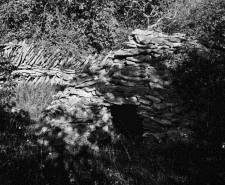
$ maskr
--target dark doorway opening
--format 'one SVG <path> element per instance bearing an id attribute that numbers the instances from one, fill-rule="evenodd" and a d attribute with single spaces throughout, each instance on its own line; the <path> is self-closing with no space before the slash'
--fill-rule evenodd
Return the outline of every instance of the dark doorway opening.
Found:
<path id="1" fill-rule="evenodd" d="M 137 106 L 135 105 L 130 105 L 126 104 L 124 105 L 114 105 L 110 107 L 111 111 L 112 119 L 114 126 L 119 132 L 127 137 L 129 137 L 141 135 L 143 134 L 142 120 L 138 114 L 137 113 Z"/>

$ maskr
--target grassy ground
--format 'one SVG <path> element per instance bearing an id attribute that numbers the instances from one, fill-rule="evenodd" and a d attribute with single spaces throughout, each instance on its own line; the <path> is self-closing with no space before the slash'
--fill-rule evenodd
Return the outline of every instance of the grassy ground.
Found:
<path id="1" fill-rule="evenodd" d="M 146 185 L 153 184 L 151 185 L 202 184 L 225 184 L 225 152 L 221 149 L 198 142 L 190 144 L 185 144 L 181 142 L 171 142 L 167 141 L 160 143 L 150 138 L 143 139 L 137 137 L 132 140 L 122 137 L 118 143 L 105 145 L 101 147 L 99 153 L 94 153 L 87 148 L 82 148 L 79 153 L 74 154 L 68 153 L 63 150 L 58 153 L 47 150 L 36 144 L 36 138 L 29 133 L 29 125 L 39 122 L 41 112 L 52 100 L 51 96 L 56 90 L 52 87 L 47 85 L 43 85 L 32 87 L 20 84 L 15 89 L 15 96 L 10 97 L 7 91 L 1 91 L 1 97 L 2 103 L 0 107 L 0 185 L 59 185 L 63 184 L 88 185 Z M 6 104 L 5 102 L 14 100 L 14 104 L 17 109 L 11 109 L 11 104 Z"/>
<path id="2" fill-rule="evenodd" d="M 27 112 L 29 112 L 29 114 L 32 120 L 38 121 L 40 117 L 42 111 L 51 103 L 53 99 L 52 97 L 55 92 L 55 88 L 50 84 L 39 84 L 35 86 L 30 86 L 20 83 L 22 84 L 17 85 L 15 89 L 15 98 L 16 108 L 21 109 Z"/>

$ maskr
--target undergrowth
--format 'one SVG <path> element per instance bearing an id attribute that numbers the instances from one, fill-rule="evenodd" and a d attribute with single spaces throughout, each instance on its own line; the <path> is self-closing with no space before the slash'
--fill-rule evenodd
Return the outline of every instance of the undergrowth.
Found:
<path id="1" fill-rule="evenodd" d="M 68 153 L 64 145 L 64 141 L 59 140 L 60 147 L 58 152 L 43 147 L 36 143 L 37 139 L 30 131 L 29 129 L 32 124 L 40 124 L 39 119 L 41 112 L 51 101 L 51 96 L 54 92 L 54 87 L 46 85 L 30 86 L 21 84 L 13 88 L 15 95 L 13 95 L 5 89 L 5 91 L 1 91 L 1 99 L 6 101 L 2 101 L 0 109 L 0 185 L 59 185 L 63 184 L 68 185 L 147 185 L 151 184 L 156 185 L 197 184 L 224 184 L 225 180 L 225 155 L 224 150 L 205 145 L 203 143 L 186 143 L 179 142 L 179 137 L 177 142 L 169 142 L 169 140 L 160 143 L 152 138 L 146 138 L 132 137 L 128 139 L 121 137 L 118 143 L 112 144 L 102 145 L 97 153 L 84 146 L 79 152 L 72 153 Z M 5 104 L 7 100 L 12 103 Z"/>
<path id="2" fill-rule="evenodd" d="M 122 137 L 117 143 L 113 144 L 102 145 L 97 153 L 84 146 L 78 152 L 68 153 L 66 149 L 65 142 L 62 140 L 57 141 L 60 147 L 58 152 L 51 150 L 51 146 L 47 149 L 37 144 L 38 138 L 32 134 L 29 128 L 34 124 L 43 124 L 40 122 L 41 112 L 52 102 L 52 96 L 55 92 L 55 87 L 45 84 L 34 86 L 10 84 L 0 91 L 1 102 L 0 107 L 0 185 L 59 185 L 63 184 L 68 185 L 141 185 L 169 185 L 184 184 L 189 185 L 206 184 L 225 184 L 225 153 L 223 149 L 212 145 L 207 145 L 205 141 L 200 142 L 186 143 L 180 142 L 178 137 L 175 142 L 169 138 L 161 143 L 150 138 L 129 137 L 129 139 Z"/>
<path id="3" fill-rule="evenodd" d="M 77 153 L 72 154 L 67 152 L 62 145 L 59 153 L 51 150 L 47 150 L 42 146 L 36 144 L 36 138 L 29 132 L 29 125 L 38 122 L 31 119 L 28 112 L 20 111 L 15 112 L 1 106 L 0 153 L 0 184 L 5 185 L 34 185 L 59 185 L 63 184 L 68 185 L 106 185 L 110 184 L 115 185 L 162 185 L 191 184 L 224 184 L 225 181 L 224 176 L 225 155 L 222 149 L 219 151 L 209 147 L 195 143 L 196 144 L 186 144 L 179 142 L 173 143 L 167 141 L 160 143 L 150 138 L 146 138 L 132 137 L 132 139 L 128 139 L 121 137 L 119 142 L 115 144 L 109 144 L 101 146 L 99 152 L 95 153 L 85 146 Z M 64 141 L 58 141 L 60 144 Z"/>
<path id="4" fill-rule="evenodd" d="M 32 119 L 37 121 L 40 117 L 42 111 L 51 103 L 53 99 L 52 97 L 55 92 L 55 87 L 50 84 L 45 84 L 29 85 L 21 83 L 16 86 L 14 90 L 15 92 L 15 100 L 16 108 L 21 109 L 28 112 Z"/>

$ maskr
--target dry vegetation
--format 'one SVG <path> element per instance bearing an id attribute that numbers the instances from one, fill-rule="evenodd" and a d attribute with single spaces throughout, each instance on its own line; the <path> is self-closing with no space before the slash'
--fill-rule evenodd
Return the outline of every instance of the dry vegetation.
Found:
<path id="1" fill-rule="evenodd" d="M 25 83 L 21 83 L 17 85 L 14 90 L 15 92 L 15 102 L 16 106 L 15 108 L 23 110 L 29 113 L 30 116 L 32 120 L 38 121 L 40 117 L 43 110 L 52 102 L 54 93 L 55 93 L 55 89 L 52 85 L 47 83 L 48 84 L 29 85 L 23 84 Z"/>
<path id="2" fill-rule="evenodd" d="M 110 49 L 118 47 L 119 41 L 123 40 L 123 34 L 134 28 L 146 28 L 151 24 L 157 22 L 157 27 L 166 32 L 184 32 L 197 37 L 209 48 L 211 53 L 203 56 L 191 53 L 192 60 L 185 61 L 173 73 L 176 85 L 185 101 L 193 107 L 199 114 L 199 124 L 195 132 L 199 136 L 196 142 L 186 145 L 181 142 L 179 137 L 172 142 L 168 140 L 162 143 L 154 140 L 146 140 L 142 138 L 135 138 L 131 141 L 123 137 L 118 143 L 101 147 L 98 156 L 85 148 L 79 153 L 75 155 L 64 153 L 60 157 L 36 143 L 37 138 L 28 130 L 33 123 L 41 124 L 40 118 L 43 110 L 49 105 L 56 88 L 47 84 L 36 86 L 30 86 L 22 84 L 16 84 L 12 81 L 0 91 L 1 102 L 0 107 L 0 185 L 59 185 L 63 184 L 90 185 L 143 185 L 208 184 L 225 184 L 225 153 L 221 146 L 225 135 L 224 116 L 225 106 L 225 75 L 224 55 L 225 29 L 224 15 L 225 9 L 224 0 L 217 0 L 213 1 L 207 0 L 146 1 L 122 1 L 118 0 L 110 1 L 81 1 L 77 5 L 77 1 L 44 1 L 14 0 L 6 1 L 2 0 L 0 3 L 1 39 L 3 43 L 11 38 L 20 40 L 27 39 L 34 39 L 48 43 L 52 47 L 59 46 L 68 51 L 82 55 L 88 52 L 102 52 L 104 48 Z M 6 61 L 6 65 L 1 63 L 1 70 L 9 71 L 13 69 Z M 151 4 L 156 12 L 155 17 L 151 13 Z M 143 15 L 150 15 L 149 20 Z"/>

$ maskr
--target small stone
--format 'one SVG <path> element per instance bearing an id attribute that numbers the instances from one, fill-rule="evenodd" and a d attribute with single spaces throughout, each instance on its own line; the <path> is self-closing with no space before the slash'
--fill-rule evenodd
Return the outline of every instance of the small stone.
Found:
<path id="1" fill-rule="evenodd" d="M 133 87 L 137 86 L 137 83 L 133 82 L 131 82 L 123 80 L 115 79 L 111 79 L 110 83 L 111 81 L 113 84 L 125 86 Z"/>
<path id="2" fill-rule="evenodd" d="M 166 104 L 160 103 L 155 103 L 154 101 L 153 106 L 154 108 L 160 110 L 165 109 L 167 107 Z"/>
<path id="3" fill-rule="evenodd" d="M 173 47 L 175 48 L 180 47 L 183 45 L 180 43 L 173 43 Z"/>
<path id="4" fill-rule="evenodd" d="M 92 97 L 93 96 L 91 92 L 87 92 L 83 90 L 79 89 L 71 89 L 70 92 L 71 95 L 77 95 L 81 97 Z"/>
<path id="5" fill-rule="evenodd" d="M 96 90 L 95 89 L 95 94 L 99 96 L 102 96 L 103 95 L 100 91 Z"/>
<path id="6" fill-rule="evenodd" d="M 124 42 L 123 45 L 127 46 L 125 47 L 136 48 L 137 46 L 137 44 L 135 42 L 129 41 L 130 42 Z"/>
<path id="7" fill-rule="evenodd" d="M 165 81 L 162 83 L 166 86 L 168 86 L 172 84 L 172 81 Z"/>
<path id="8" fill-rule="evenodd" d="M 160 103 L 162 100 L 154 96 L 149 95 L 145 95 L 145 97 L 155 102 L 156 103 Z"/>
<path id="9" fill-rule="evenodd" d="M 147 62 L 151 60 L 153 58 L 149 55 L 143 55 L 139 56 L 127 57 L 126 60 L 127 60 L 140 63 L 141 62 Z"/>
<path id="10" fill-rule="evenodd" d="M 138 101 L 137 97 L 131 97 L 130 100 L 135 103 L 139 102 Z"/>
<path id="11" fill-rule="evenodd" d="M 78 85 L 75 85 L 76 88 L 80 87 L 78 88 L 84 87 L 91 86 L 97 83 L 95 82 L 97 81 L 87 81 L 89 82 L 84 82 Z"/>
<path id="12" fill-rule="evenodd" d="M 127 60 L 127 61 L 124 62 L 124 63 L 127 67 L 129 65 L 134 66 L 138 66 L 135 62 Z"/>
<path id="13" fill-rule="evenodd" d="M 95 91 L 93 91 L 90 93 L 94 96 L 96 96 L 97 95 Z"/>
<path id="14" fill-rule="evenodd" d="M 96 90 L 96 88 L 94 87 L 85 87 L 84 90 L 88 92 Z"/>
<path id="15" fill-rule="evenodd" d="M 115 52 L 114 56 L 115 58 L 119 57 L 119 58 L 131 56 L 143 55 L 150 54 L 152 53 L 152 49 L 146 49 L 136 48 L 134 49 L 123 49 L 122 51 L 122 49 Z"/>
<path id="16" fill-rule="evenodd" d="M 161 89 L 163 89 L 163 86 L 157 83 L 154 83 L 150 82 L 149 84 L 151 88 L 152 89 L 156 88 Z"/>
<path id="17" fill-rule="evenodd" d="M 167 125 L 172 125 L 172 122 L 168 120 L 163 120 L 165 119 L 161 120 L 161 123 Z"/>
<path id="18" fill-rule="evenodd" d="M 146 105 L 150 105 L 148 106 L 152 105 L 152 101 L 151 101 L 144 99 L 138 99 L 139 102 L 145 104 Z"/>

